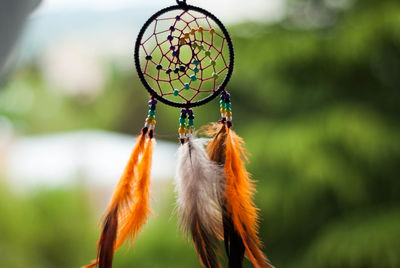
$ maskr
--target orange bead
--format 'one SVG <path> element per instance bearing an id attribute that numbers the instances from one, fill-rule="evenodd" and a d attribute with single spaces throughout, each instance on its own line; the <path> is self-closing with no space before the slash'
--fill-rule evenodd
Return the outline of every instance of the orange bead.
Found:
<path id="1" fill-rule="evenodd" d="M 195 29 L 191 29 L 190 33 L 191 35 L 195 35 L 196 30 Z"/>
<path id="2" fill-rule="evenodd" d="M 231 117 L 233 115 L 231 114 L 233 113 L 230 112 L 226 113 L 227 118 L 228 117 Z"/>
<path id="3" fill-rule="evenodd" d="M 181 38 L 180 41 L 181 46 L 182 45 L 186 43 L 186 42 L 185 38 Z"/>
<path id="4" fill-rule="evenodd" d="M 178 131 L 179 134 L 184 134 L 185 133 L 185 129 L 183 128 L 179 128 Z"/>
<path id="5" fill-rule="evenodd" d="M 204 29 L 201 27 L 199 27 L 198 30 L 198 32 L 203 32 Z"/>
<path id="6" fill-rule="evenodd" d="M 215 32 L 216 31 L 212 28 L 209 30 L 210 34 L 214 34 Z"/>
<path id="7" fill-rule="evenodd" d="M 156 120 L 153 120 L 149 123 L 154 126 L 155 124 L 156 126 Z"/>
<path id="8" fill-rule="evenodd" d="M 184 36 L 185 39 L 188 39 L 189 37 L 189 33 L 185 33 Z"/>

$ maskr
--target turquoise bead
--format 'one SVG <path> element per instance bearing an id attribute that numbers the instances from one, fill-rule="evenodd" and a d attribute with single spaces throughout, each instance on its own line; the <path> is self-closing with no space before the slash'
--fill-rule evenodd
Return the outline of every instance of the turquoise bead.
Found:
<path id="1" fill-rule="evenodd" d="M 191 89 L 190 88 L 190 87 L 189 83 L 185 83 L 184 85 L 184 89 L 187 90 Z"/>
<path id="2" fill-rule="evenodd" d="M 155 115 L 155 110 L 149 110 L 149 113 L 147 114 L 151 115 Z"/>
<path id="3" fill-rule="evenodd" d="M 191 81 L 193 81 L 193 82 L 197 80 L 196 74 L 195 76 L 194 74 L 190 76 Z"/>
<path id="4" fill-rule="evenodd" d="M 198 71 L 200 70 L 196 67 L 192 69 L 194 70 L 193 71 L 196 73 L 200 72 Z"/>
<path id="5" fill-rule="evenodd" d="M 220 104 L 222 105 L 226 103 L 225 102 L 224 100 L 220 100 Z"/>
<path id="6" fill-rule="evenodd" d="M 184 124 L 183 125 L 185 124 L 185 119 L 181 118 L 179 120 L 180 124 Z"/>
<path id="7" fill-rule="evenodd" d="M 225 107 L 226 109 L 230 109 L 231 107 L 231 103 L 225 103 Z"/>
<path id="8" fill-rule="evenodd" d="M 195 125 L 194 124 L 194 120 L 193 119 L 189 119 L 188 121 L 188 125 L 191 126 Z"/>
<path id="9" fill-rule="evenodd" d="M 193 64 L 197 66 L 198 64 L 199 66 L 199 61 L 198 60 L 194 60 L 193 63 Z"/>
<path id="10" fill-rule="evenodd" d="M 179 92 L 178 88 L 177 90 L 176 88 L 173 93 L 174 96 L 178 96 Z"/>

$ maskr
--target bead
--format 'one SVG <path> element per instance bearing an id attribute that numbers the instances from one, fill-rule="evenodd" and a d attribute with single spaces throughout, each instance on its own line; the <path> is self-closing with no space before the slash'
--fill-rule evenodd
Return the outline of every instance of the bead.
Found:
<path id="1" fill-rule="evenodd" d="M 153 126 L 156 125 L 156 120 L 153 120 L 149 123 Z"/>
<path id="2" fill-rule="evenodd" d="M 178 96 L 179 92 L 179 90 L 178 89 L 174 89 L 173 94 L 174 96 Z"/>
<path id="3" fill-rule="evenodd" d="M 191 29 L 190 33 L 191 35 L 195 35 L 196 30 L 195 29 Z"/>
<path id="4" fill-rule="evenodd" d="M 185 38 L 180 38 L 180 41 L 179 41 L 181 45 L 185 44 L 186 42 Z"/>
<path id="5" fill-rule="evenodd" d="M 198 47 L 198 48 L 200 51 L 204 49 L 204 47 L 205 46 L 201 45 L 199 46 Z"/>
<path id="6" fill-rule="evenodd" d="M 191 116 L 193 115 L 193 110 L 189 109 L 191 110 L 188 110 L 188 115 Z"/>
<path id="7" fill-rule="evenodd" d="M 226 115 L 227 117 L 231 117 L 232 115 L 232 113 L 231 112 L 227 112 Z"/>
<path id="8" fill-rule="evenodd" d="M 155 115 L 155 110 L 149 110 L 148 114 L 151 115 Z"/>
<path id="9" fill-rule="evenodd" d="M 185 128 L 179 128 L 178 131 L 179 134 L 184 134 L 185 132 Z"/>
<path id="10" fill-rule="evenodd" d="M 187 90 L 191 89 L 190 88 L 190 87 L 189 83 L 185 83 L 184 85 L 184 89 Z"/>
<path id="11" fill-rule="evenodd" d="M 173 57 L 178 57 L 179 53 L 178 51 L 173 51 L 172 54 Z"/>
<path id="12" fill-rule="evenodd" d="M 168 35 L 167 38 L 167 40 L 172 41 L 173 40 L 173 36 L 172 35 Z"/>
<path id="13" fill-rule="evenodd" d="M 170 50 L 175 50 L 175 46 L 171 45 L 170 48 Z"/>
<path id="14" fill-rule="evenodd" d="M 178 21 L 181 19 L 179 15 L 178 15 L 174 18 Z"/>
<path id="15" fill-rule="evenodd" d="M 184 33 L 184 38 L 187 39 L 189 38 L 189 33 Z"/>
<path id="16" fill-rule="evenodd" d="M 176 75 L 179 71 L 179 68 L 177 66 L 174 70 L 174 72 Z"/>
<path id="17" fill-rule="evenodd" d="M 149 128 L 151 127 L 150 123 L 146 122 L 144 125 L 144 127 Z"/>
<path id="18" fill-rule="evenodd" d="M 154 120 L 155 119 L 155 115 L 149 115 L 148 117 L 149 119 Z"/>
<path id="19" fill-rule="evenodd" d="M 216 31 L 212 28 L 209 30 L 210 34 L 214 34 L 215 32 Z"/>
<path id="20" fill-rule="evenodd" d="M 227 98 L 225 99 L 230 99 L 231 96 L 230 93 L 226 92 L 225 97 Z"/>
<path id="21" fill-rule="evenodd" d="M 161 70 L 162 69 L 162 65 L 160 64 L 156 66 L 157 71 L 158 70 Z"/>
<path id="22" fill-rule="evenodd" d="M 222 98 L 219 103 L 221 104 L 219 105 L 224 105 L 225 103 L 225 102 Z"/>
<path id="23" fill-rule="evenodd" d="M 152 119 L 148 117 L 149 118 L 146 118 L 145 122 L 148 123 L 149 123 L 154 119 Z"/>
<path id="24" fill-rule="evenodd" d="M 198 60 L 194 60 L 193 63 L 194 65 L 198 66 L 199 65 L 199 61 Z"/>
<path id="25" fill-rule="evenodd" d="M 196 67 L 192 69 L 194 70 L 193 71 L 196 73 L 200 72 L 198 71 L 200 70 Z"/>
<path id="26" fill-rule="evenodd" d="M 171 67 L 170 69 L 169 67 L 166 71 L 166 74 L 170 74 L 172 71 Z"/>
<path id="27" fill-rule="evenodd" d="M 205 51 L 205 56 L 210 56 L 211 54 L 212 53 L 208 50 L 209 51 Z"/>
<path id="28" fill-rule="evenodd" d="M 194 124 L 194 120 L 193 119 L 189 119 L 188 121 L 188 125 L 191 126 L 195 125 Z"/>
<path id="29" fill-rule="evenodd" d="M 145 58 L 147 61 L 152 60 L 152 56 L 151 55 L 147 55 Z"/>
<path id="30" fill-rule="evenodd" d="M 204 29 L 201 27 L 199 27 L 198 30 L 198 32 L 203 32 Z"/>
<path id="31" fill-rule="evenodd" d="M 184 65 L 180 65 L 179 69 L 181 72 L 185 72 L 186 68 Z"/>
<path id="32" fill-rule="evenodd" d="M 153 99 L 150 99 L 148 102 L 149 105 L 156 104 L 157 104 L 157 100 Z"/>
<path id="33" fill-rule="evenodd" d="M 217 65 L 216 64 L 216 61 L 214 60 L 210 60 L 210 64 L 213 66 Z"/>
<path id="34" fill-rule="evenodd" d="M 195 118 L 194 115 L 189 115 L 188 119 L 194 120 L 193 119 Z"/>
<path id="35" fill-rule="evenodd" d="M 174 26 L 170 26 L 170 28 L 169 28 L 171 32 L 175 31 L 175 27 Z"/>
<path id="36" fill-rule="evenodd" d="M 190 76 L 191 81 L 193 81 L 193 82 L 197 80 L 196 74 L 195 76 L 194 74 Z"/>
<path id="37" fill-rule="evenodd" d="M 181 114 L 180 118 L 186 119 L 187 117 L 187 115 L 185 114 Z"/>
<path id="38" fill-rule="evenodd" d="M 221 114 L 224 114 L 225 113 L 225 109 L 223 108 L 221 108 L 220 111 Z"/>
<path id="39" fill-rule="evenodd" d="M 186 120 L 187 119 L 181 118 L 179 120 L 180 125 L 181 124 L 185 124 Z"/>
<path id="40" fill-rule="evenodd" d="M 187 112 L 187 110 L 185 109 L 181 109 L 181 114 L 186 114 Z"/>
<path id="41" fill-rule="evenodd" d="M 150 105 L 149 106 L 150 111 L 151 110 L 155 110 L 156 109 L 156 105 L 154 104 Z"/>
<path id="42" fill-rule="evenodd" d="M 212 76 L 215 80 L 216 79 L 220 76 L 216 73 L 213 73 Z"/>
<path id="43" fill-rule="evenodd" d="M 232 108 L 231 107 L 231 103 L 225 103 L 225 107 L 228 109 Z"/>

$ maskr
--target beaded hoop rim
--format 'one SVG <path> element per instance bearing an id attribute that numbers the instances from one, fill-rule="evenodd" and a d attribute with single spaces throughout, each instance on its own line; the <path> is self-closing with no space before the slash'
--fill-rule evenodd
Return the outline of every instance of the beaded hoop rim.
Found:
<path id="1" fill-rule="evenodd" d="M 135 45 L 134 56 L 135 64 L 138 75 L 140 80 L 146 89 L 151 95 L 154 98 L 170 106 L 184 108 L 188 109 L 193 107 L 200 106 L 209 102 L 219 95 L 223 91 L 227 85 L 231 77 L 233 72 L 234 62 L 234 53 L 233 44 L 230 36 L 226 28 L 218 18 L 214 15 L 208 11 L 199 7 L 194 6 L 186 4 L 186 0 L 182 2 L 178 1 L 178 5 L 171 6 L 160 10 L 153 15 L 145 22 L 140 31 L 137 37 Z M 175 102 L 167 99 L 159 95 L 155 90 L 151 88 L 144 76 L 140 63 L 139 52 L 142 38 L 150 24 L 158 17 L 163 14 L 174 10 L 184 10 L 186 11 L 191 10 L 196 11 L 205 15 L 213 20 L 218 26 L 220 28 L 226 39 L 229 51 L 229 62 L 228 71 L 223 81 L 219 87 L 213 93 L 206 97 L 198 101 L 192 102 L 189 101 L 185 103 L 183 102 Z"/>

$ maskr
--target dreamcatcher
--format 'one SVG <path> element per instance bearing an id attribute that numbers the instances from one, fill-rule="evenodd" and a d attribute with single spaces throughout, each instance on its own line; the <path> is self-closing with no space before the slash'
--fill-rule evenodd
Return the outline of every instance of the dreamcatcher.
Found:
<path id="1" fill-rule="evenodd" d="M 261 243 L 257 235 L 258 210 L 253 203 L 254 185 L 245 168 L 246 154 L 243 141 L 232 129 L 232 115 L 230 95 L 225 88 L 233 72 L 234 56 L 232 41 L 225 27 L 215 16 L 203 9 L 194 6 L 186 5 L 186 1 L 178 1 L 176 5 L 161 10 L 148 19 L 140 31 L 135 46 L 135 65 L 141 81 L 150 94 L 148 115 L 124 172 L 117 186 L 104 218 L 101 235 L 98 242 L 98 258 L 86 268 L 97 266 L 101 268 L 111 267 L 114 253 L 127 239 L 135 239 L 151 213 L 149 197 L 150 173 L 154 143 L 154 135 L 156 108 L 158 100 L 168 105 L 181 108 L 180 112 L 178 133 L 181 145 L 178 151 L 178 161 L 176 173 L 176 190 L 178 197 L 177 205 L 182 229 L 191 236 L 201 264 L 207 268 L 221 267 L 217 254 L 219 240 L 223 241 L 230 268 L 241 268 L 245 254 L 255 267 L 272 267 L 260 249 Z M 218 123 L 211 124 L 203 128 L 203 132 L 212 139 L 200 139 L 195 137 L 193 108 L 207 103 L 220 95 L 221 118 Z"/>

